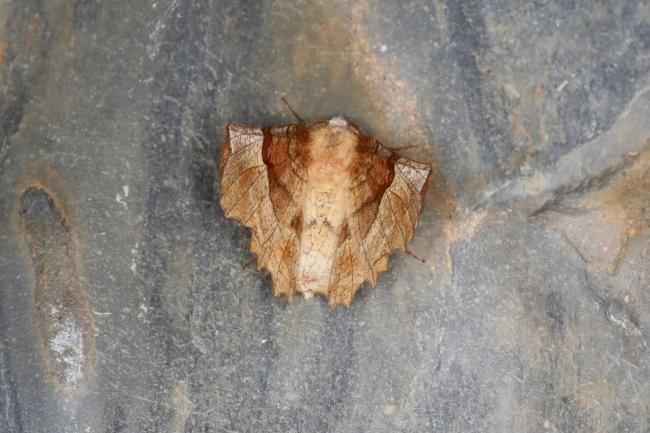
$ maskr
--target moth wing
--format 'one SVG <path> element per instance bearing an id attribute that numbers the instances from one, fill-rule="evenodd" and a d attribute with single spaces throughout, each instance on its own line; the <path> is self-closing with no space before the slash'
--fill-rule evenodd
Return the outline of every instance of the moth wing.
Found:
<path id="1" fill-rule="evenodd" d="M 427 182 L 430 172 L 430 166 L 396 155 L 379 145 L 380 149 L 372 157 L 356 191 L 358 207 L 348 219 L 347 231 L 340 244 L 334 261 L 336 273 L 333 277 L 330 289 L 329 299 L 331 305 L 343 304 L 349 306 L 355 293 L 366 280 L 375 286 L 378 275 L 388 268 L 388 256 L 395 250 L 405 250 L 413 236 L 421 210 Z"/>
<path id="2" fill-rule="evenodd" d="M 222 174 L 220 203 L 227 217 L 239 220 L 243 225 L 252 229 L 251 250 L 257 257 L 257 269 L 265 268 L 270 272 L 274 283 L 274 295 L 292 297 L 296 290 L 293 266 L 298 247 L 296 232 L 291 228 L 291 222 L 298 211 L 292 193 L 274 177 L 274 173 L 283 170 L 283 150 L 275 136 L 286 137 L 279 128 L 263 129 L 234 124 L 228 125 L 220 167 Z M 280 182 L 291 182 L 291 179 L 283 178 Z"/>
<path id="3" fill-rule="evenodd" d="M 387 257 L 395 250 L 405 251 L 408 244 L 412 239 L 422 207 L 426 185 L 431 170 L 428 165 L 416 162 L 401 156 L 394 164 L 394 179 L 382 196 L 376 217 L 364 239 L 363 245 L 364 249 L 371 252 L 371 258 L 375 271 L 375 275 L 386 270 L 388 262 Z"/>

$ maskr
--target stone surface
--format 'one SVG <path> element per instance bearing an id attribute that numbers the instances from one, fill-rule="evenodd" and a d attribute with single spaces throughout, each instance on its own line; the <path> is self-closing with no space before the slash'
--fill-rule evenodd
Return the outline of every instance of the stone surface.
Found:
<path id="1" fill-rule="evenodd" d="M 645 1 L 431 1 L 198 1 L 0 0 L 0 432 L 523 432 L 647 432 L 650 421 L 650 354 L 647 343 L 650 318 L 650 7 Z M 402 151 L 406 156 L 432 163 L 435 171 L 412 250 L 427 260 L 425 264 L 397 254 L 375 289 L 364 288 L 350 309 L 331 310 L 321 298 L 286 303 L 272 297 L 269 276 L 241 266 L 249 261 L 249 232 L 224 217 L 217 204 L 219 177 L 215 167 L 228 121 L 270 126 L 293 120 L 280 100 L 284 95 L 305 119 L 345 116 L 390 147 L 411 146 Z"/>

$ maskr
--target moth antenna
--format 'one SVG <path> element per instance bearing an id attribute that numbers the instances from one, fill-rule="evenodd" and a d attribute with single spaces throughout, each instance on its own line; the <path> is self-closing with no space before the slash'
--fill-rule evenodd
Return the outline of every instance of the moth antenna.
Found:
<path id="1" fill-rule="evenodd" d="M 291 106 L 288 102 L 285 97 L 282 97 L 282 101 L 286 104 L 288 108 L 300 124 L 304 126 L 305 124 L 304 120 L 303 120 Z"/>
<path id="2" fill-rule="evenodd" d="M 242 269 L 246 269 L 247 268 L 251 265 L 256 261 L 256 258 L 253 258 L 242 266 Z"/>
<path id="3" fill-rule="evenodd" d="M 405 253 L 409 256 L 423 263 L 425 263 L 425 260 L 421 258 L 412 252 L 407 248 L 406 250 L 405 248 Z"/>
<path id="4" fill-rule="evenodd" d="M 396 147 L 391 147 L 383 145 L 381 145 L 388 149 L 392 151 L 397 151 L 405 149 L 409 149 L 419 147 L 416 145 L 411 145 Z"/>
<path id="5" fill-rule="evenodd" d="M 419 146 L 417 145 L 410 145 L 397 147 L 387 146 L 375 139 L 373 139 L 374 142 L 381 145 L 382 146 L 387 149 L 393 151 L 397 151 L 405 149 L 415 148 Z"/>

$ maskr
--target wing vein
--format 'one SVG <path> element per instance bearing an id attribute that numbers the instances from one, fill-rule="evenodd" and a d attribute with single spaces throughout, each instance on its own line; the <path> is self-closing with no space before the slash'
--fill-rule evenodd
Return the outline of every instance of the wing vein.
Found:
<path id="1" fill-rule="evenodd" d="M 248 217 L 244 223 L 244 225 L 247 225 L 250 220 L 255 214 L 257 210 L 263 201 L 264 199 L 263 195 L 258 201 L 256 205 L 253 209 Z"/>
<path id="2" fill-rule="evenodd" d="M 395 196 L 404 204 L 405 208 L 410 220 L 412 229 L 415 230 L 415 227 L 416 221 L 410 210 L 410 207 L 408 202 L 404 200 L 401 196 L 393 191 L 389 191 Z"/>
<path id="3" fill-rule="evenodd" d="M 228 217 L 231 211 L 240 203 L 241 203 L 247 193 L 250 189 L 261 177 L 262 173 L 264 173 L 264 171 L 260 171 L 259 173 L 251 183 L 246 189 L 239 197 L 233 205 L 233 206 L 225 213 Z"/>
<path id="4" fill-rule="evenodd" d="M 408 178 L 406 174 L 401 167 L 402 166 L 397 166 L 399 167 L 398 169 L 402 177 L 409 186 L 418 194 L 420 194 L 420 192 L 413 184 Z"/>
<path id="5" fill-rule="evenodd" d="M 254 145 L 257 144 L 256 141 L 251 139 L 248 143 L 239 148 L 234 152 L 230 154 L 226 160 L 227 161 L 231 158 L 240 154 L 244 152 Z M 234 140 L 230 139 L 229 141 L 230 143 Z M 239 135 L 243 135 L 245 134 L 241 134 Z M 249 136 L 248 134 L 245 135 Z"/>
<path id="6" fill-rule="evenodd" d="M 403 230 L 395 213 L 392 205 L 393 201 L 387 198 L 389 203 L 388 206 L 394 219 L 395 223 L 397 226 L 399 230 L 402 237 L 404 247 L 406 247 L 406 238 L 403 232 Z"/>
<path id="7" fill-rule="evenodd" d="M 223 190 L 222 195 L 227 195 L 232 186 L 247 172 L 250 170 L 257 168 L 266 167 L 266 166 L 262 164 L 263 165 L 258 165 L 249 167 L 245 169 L 239 173 L 236 179 L 235 179 Z M 259 172 L 262 173 L 263 171 Z"/>

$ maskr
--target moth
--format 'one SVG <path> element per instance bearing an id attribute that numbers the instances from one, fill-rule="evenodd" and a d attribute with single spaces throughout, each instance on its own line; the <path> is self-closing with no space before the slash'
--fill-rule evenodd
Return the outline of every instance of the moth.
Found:
<path id="1" fill-rule="evenodd" d="M 234 218 L 253 230 L 250 249 L 256 256 L 258 270 L 265 269 L 272 275 L 274 296 L 290 299 L 300 293 L 307 299 L 316 294 L 324 296 L 333 308 L 339 305 L 350 306 L 354 295 L 367 280 L 375 288 L 378 275 L 387 269 L 389 255 L 396 250 L 406 251 L 417 225 L 431 169 L 429 165 L 403 157 L 366 134 L 356 125 L 340 117 L 306 123 L 291 109 L 298 120 L 297 124 L 276 127 L 258 128 L 232 123 L 228 125 L 220 165 L 222 174 L 220 202 L 226 217 Z"/>

